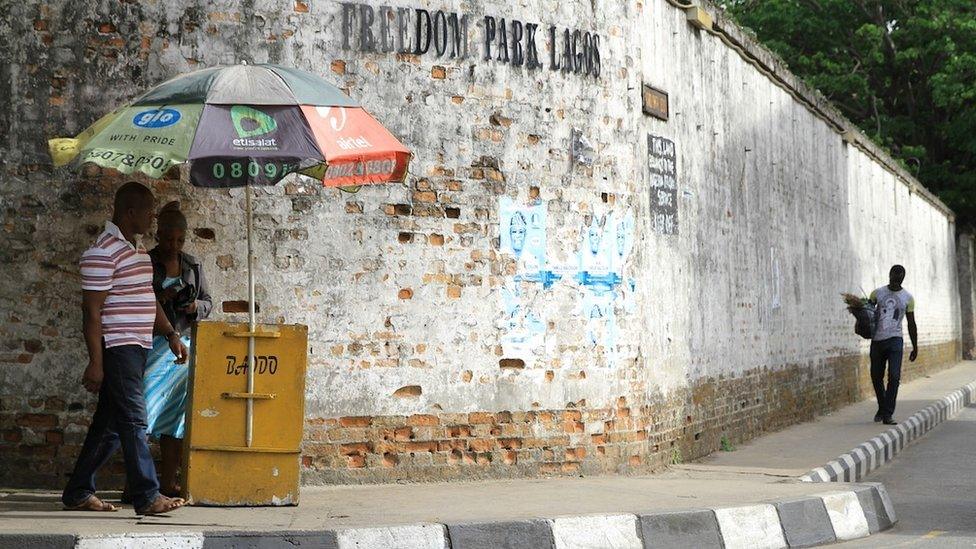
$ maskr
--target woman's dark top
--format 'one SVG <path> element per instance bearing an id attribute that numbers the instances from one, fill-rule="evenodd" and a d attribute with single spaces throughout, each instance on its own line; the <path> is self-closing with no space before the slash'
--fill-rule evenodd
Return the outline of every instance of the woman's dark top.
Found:
<path id="1" fill-rule="evenodd" d="M 176 310 L 174 300 L 170 300 L 161 304 L 162 308 L 173 328 L 183 336 L 190 336 L 191 322 L 207 318 L 212 310 L 212 300 L 207 282 L 204 276 L 202 266 L 196 258 L 186 253 L 180 253 L 181 277 L 183 284 L 192 286 L 194 290 L 190 298 L 196 301 L 197 311 L 193 314 L 187 314 Z M 162 283 L 167 277 L 166 268 L 158 248 L 154 248 L 149 253 L 153 267 L 153 288 L 158 297 L 163 292 Z"/>

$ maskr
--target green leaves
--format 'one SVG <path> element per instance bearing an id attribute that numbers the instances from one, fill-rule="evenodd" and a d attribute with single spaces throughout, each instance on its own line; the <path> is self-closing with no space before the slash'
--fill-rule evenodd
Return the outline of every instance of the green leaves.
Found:
<path id="1" fill-rule="evenodd" d="M 957 225 L 976 229 L 976 1 L 960 0 L 729 0 L 723 5 L 743 26 L 753 29 L 760 40 L 786 60 L 794 72 L 823 93 L 854 121 L 957 213 Z"/>

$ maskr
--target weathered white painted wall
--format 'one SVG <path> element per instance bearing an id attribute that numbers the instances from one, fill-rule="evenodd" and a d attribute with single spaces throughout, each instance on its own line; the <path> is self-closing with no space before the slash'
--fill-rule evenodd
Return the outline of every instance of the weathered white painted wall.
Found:
<path id="1" fill-rule="evenodd" d="M 0 30 L 7 38 L 2 83 L 12 99 L 0 102 L 0 115 L 10 130 L 0 188 L 4 226 L 0 384 L 8 430 L 20 438 L 8 447 L 44 443 L 44 428 L 64 432 L 68 444 L 80 442 L 85 404 L 77 383 L 84 361 L 79 329 L 77 259 L 104 220 L 116 181 L 87 180 L 49 168 L 44 139 L 74 133 L 150 84 L 195 68 L 238 61 L 275 62 L 326 75 L 361 101 L 416 153 L 407 184 L 364 188 L 353 195 L 296 179 L 256 193 L 258 296 L 264 321 L 308 324 L 310 338 L 307 417 L 446 415 L 485 411 L 583 410 L 585 427 L 567 427 L 572 447 L 604 433 L 603 409 L 664 405 L 719 377 L 731 380 L 799 367 L 799 387 L 831 360 L 865 352 L 838 293 L 879 286 L 895 261 L 908 267 L 907 287 L 916 295 L 922 346 L 950 345 L 960 338 L 953 224 L 945 213 L 852 145 L 714 36 L 694 30 L 666 1 L 610 2 L 391 0 L 390 5 L 467 12 L 478 22 L 484 15 L 581 28 L 601 34 L 602 76 L 598 79 L 491 63 L 342 50 L 340 5 L 334 2 L 201 2 L 181 1 L 114 5 L 90 1 L 52 7 L 35 1 L 17 4 Z M 217 301 L 245 299 L 242 190 L 198 190 L 176 180 L 153 184 L 161 201 L 180 198 L 194 228 L 213 228 L 215 239 L 192 237 L 187 250 L 203 258 Z M 650 229 L 647 166 L 648 133 L 674 140 L 677 150 L 678 235 L 663 236 Z M 551 287 L 515 279 L 534 270 L 508 252 L 503 206 L 545 212 L 545 265 L 564 276 Z M 622 236 L 625 260 L 614 259 L 609 270 L 624 277 L 609 299 L 573 279 L 585 266 L 593 219 L 601 239 Z M 665 123 L 641 114 L 642 81 L 669 92 L 672 117 Z M 34 427 L 17 418 L 37 410 L 30 397 L 60 399 L 63 409 Z M 569 135 L 575 127 L 592 146 L 593 166 L 572 164 Z M 646 437 L 664 431 L 649 417 L 633 421 L 642 452 L 660 452 Z M 513 350 L 511 336 L 533 332 L 522 316 L 529 309 L 538 317 L 535 348 Z M 537 449 L 518 454 L 523 460 L 554 461 Z M 717 404 L 706 416 L 714 422 L 733 412 Z M 420 386 L 421 396 L 393 397 L 405 386 Z M 508 325 L 512 303 L 519 303 L 518 331 Z M 683 423 L 683 409 L 667 404 L 676 423 Z M 523 292 L 517 301 L 505 297 L 505 288 Z M 605 456 L 610 463 L 627 462 L 624 454 Z M 481 39 L 483 28 L 471 26 L 473 40 Z M 590 320 L 595 299 L 602 318 Z M 549 59 L 540 31 L 541 57 Z"/>

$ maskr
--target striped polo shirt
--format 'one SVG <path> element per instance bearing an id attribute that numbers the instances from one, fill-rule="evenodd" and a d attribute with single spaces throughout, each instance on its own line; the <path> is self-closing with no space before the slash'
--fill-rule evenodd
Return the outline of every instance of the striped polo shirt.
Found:
<path id="1" fill-rule="evenodd" d="M 157 302 L 152 286 L 153 270 L 149 255 L 141 244 L 136 248 L 123 236 L 118 226 L 109 221 L 94 245 L 84 253 L 80 262 L 83 290 L 109 292 L 101 309 L 102 332 L 106 348 L 127 345 L 138 345 L 151 350 Z"/>

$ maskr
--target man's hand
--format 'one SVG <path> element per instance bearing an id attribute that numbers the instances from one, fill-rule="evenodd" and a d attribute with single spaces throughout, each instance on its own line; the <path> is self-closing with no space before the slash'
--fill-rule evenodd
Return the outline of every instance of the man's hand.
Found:
<path id="1" fill-rule="evenodd" d="M 186 362 L 188 355 L 188 350 L 177 335 L 173 335 L 168 340 L 170 349 L 176 358 L 175 363 L 178 364 L 183 364 Z"/>
<path id="2" fill-rule="evenodd" d="M 100 389 L 103 379 L 104 374 L 101 364 L 94 361 L 90 361 L 82 377 L 82 384 L 86 390 L 92 393 L 97 393 Z"/>
<path id="3" fill-rule="evenodd" d="M 916 359 L 918 355 L 918 351 L 917 349 L 913 349 L 910 354 L 909 357 L 910 362 L 914 362 Z"/>
<path id="4" fill-rule="evenodd" d="M 188 315 L 196 314 L 197 310 L 197 304 L 196 299 L 186 306 L 182 308 L 180 311 Z"/>

